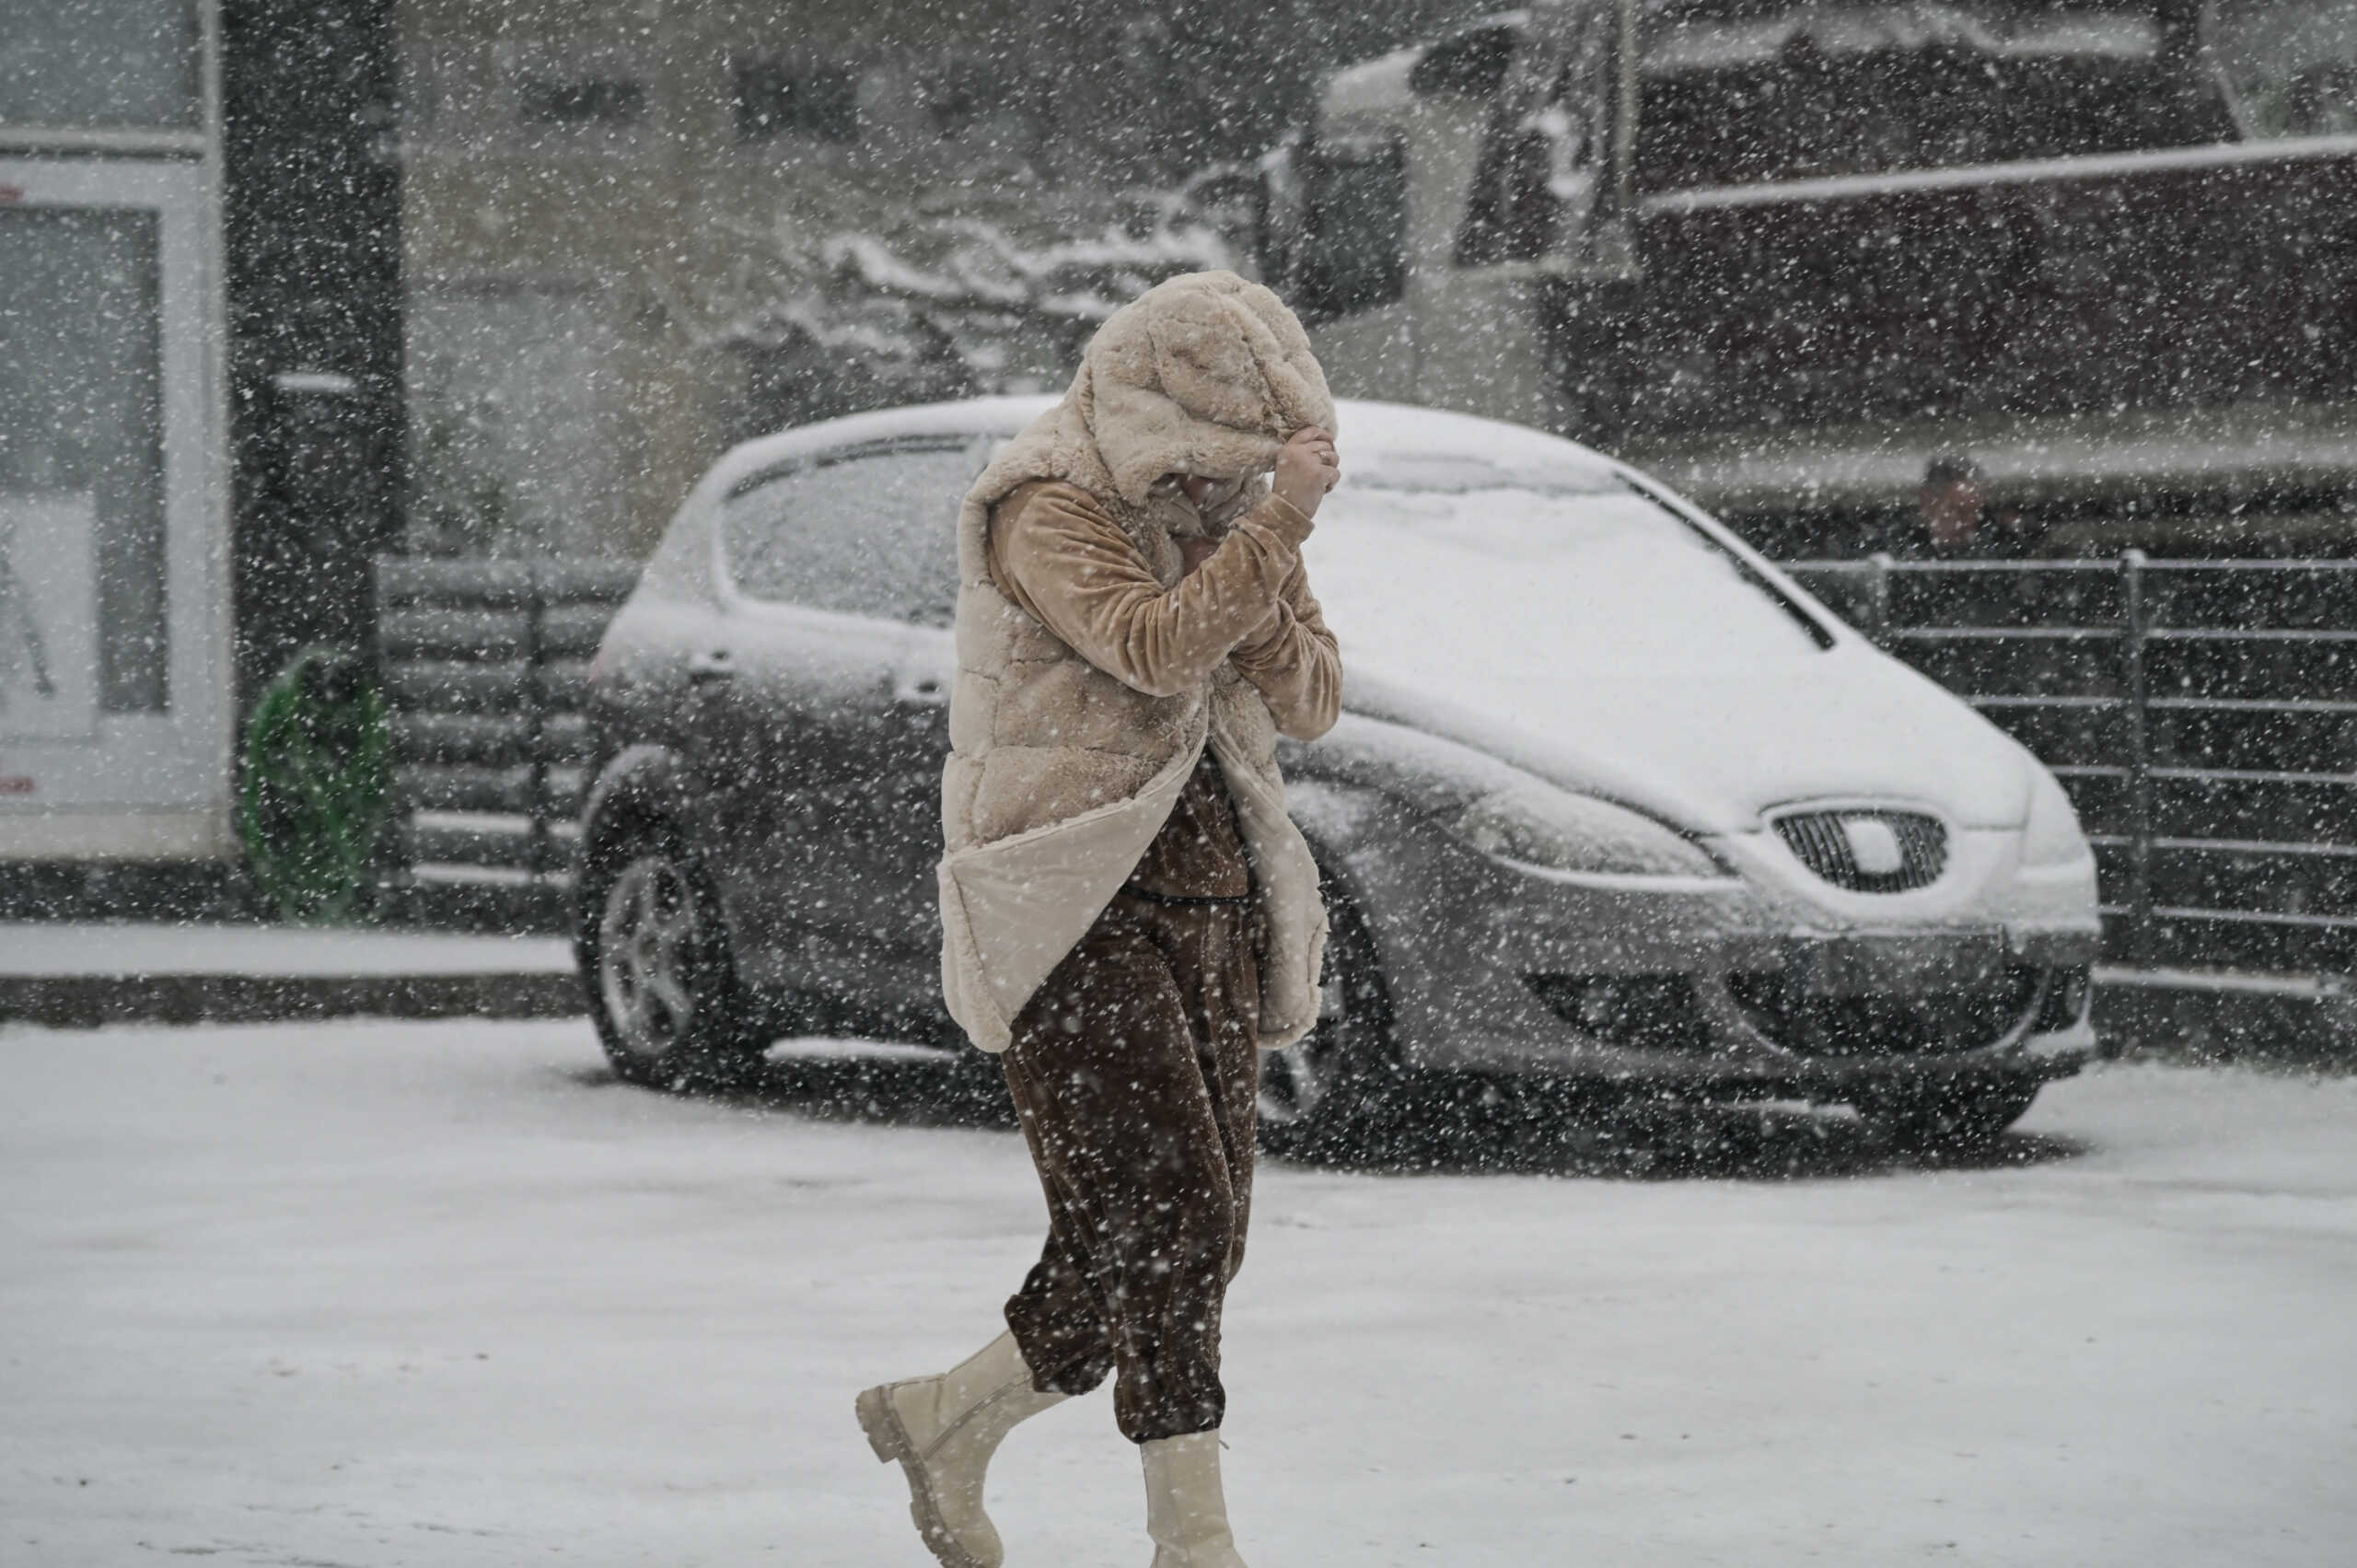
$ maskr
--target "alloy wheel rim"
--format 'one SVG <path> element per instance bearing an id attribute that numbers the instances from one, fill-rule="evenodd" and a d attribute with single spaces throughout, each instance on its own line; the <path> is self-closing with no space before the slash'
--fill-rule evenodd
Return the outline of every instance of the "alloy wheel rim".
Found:
<path id="1" fill-rule="evenodd" d="M 651 854 L 635 858 L 621 869 L 609 887 L 600 917 L 598 963 L 601 998 L 618 1041 L 632 1056 L 657 1060 L 678 1046 L 688 1033 L 694 1009 L 690 974 L 699 925 L 694 897 L 682 871 L 665 855 Z"/>

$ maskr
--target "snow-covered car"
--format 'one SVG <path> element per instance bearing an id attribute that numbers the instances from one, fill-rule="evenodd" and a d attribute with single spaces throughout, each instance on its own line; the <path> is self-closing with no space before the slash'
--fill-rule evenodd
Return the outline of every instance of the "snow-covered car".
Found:
<path id="1" fill-rule="evenodd" d="M 2090 1053 L 2089 975 L 2099 940 L 2095 864 L 2070 802 L 2048 769 L 1962 702 L 1877 650 L 1709 517 L 1627 467 L 1531 429 L 1420 408 L 1348 401 L 1339 411 L 1345 475 L 1305 550 L 1313 585 L 1343 646 L 1346 714 L 1327 738 L 1283 751 L 1292 808 L 1320 861 L 1333 917 L 1325 1020 L 1302 1045 L 1266 1059 L 1261 1109 L 1272 1141 L 1300 1147 L 1348 1128 L 1446 1074 L 1531 1074 L 1655 1087 L 1681 1098 L 1793 1098 L 1853 1105 L 1905 1135 L 1994 1133 Z M 599 761 L 583 807 L 575 941 L 599 1031 L 624 1077 L 662 1082 L 755 1053 L 788 1029 L 852 1029 L 948 1043 L 939 993 L 935 867 L 950 678 L 956 502 L 993 450 L 1048 403 L 999 398 L 853 416 L 747 443 L 723 457 L 680 508 L 592 666 Z"/>

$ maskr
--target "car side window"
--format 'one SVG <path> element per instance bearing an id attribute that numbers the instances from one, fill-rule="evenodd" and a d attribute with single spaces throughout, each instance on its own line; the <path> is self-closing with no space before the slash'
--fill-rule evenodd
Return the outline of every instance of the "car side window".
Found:
<path id="1" fill-rule="evenodd" d="M 959 503 L 979 467 L 972 440 L 959 436 L 936 443 L 903 444 L 825 455 L 747 482 L 722 504 L 722 541 L 728 576 L 740 592 L 754 599 L 945 628 L 953 621 L 957 588 L 957 526 Z"/>

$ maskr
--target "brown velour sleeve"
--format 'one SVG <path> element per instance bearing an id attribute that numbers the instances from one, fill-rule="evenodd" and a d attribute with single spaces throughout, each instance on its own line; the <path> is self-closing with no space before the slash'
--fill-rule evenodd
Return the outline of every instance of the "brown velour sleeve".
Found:
<path id="1" fill-rule="evenodd" d="M 1000 503 L 992 518 L 989 560 L 993 578 L 1019 605 L 1098 668 L 1147 695 L 1170 697 L 1200 686 L 1245 639 L 1266 633 L 1285 610 L 1284 584 L 1298 569 L 1298 546 L 1311 530 L 1311 519 L 1272 494 L 1237 521 L 1205 563 L 1173 588 L 1164 588 L 1130 537 L 1096 499 L 1075 486 L 1053 482 L 1027 487 Z"/>
<path id="2" fill-rule="evenodd" d="M 1331 728 L 1340 714 L 1342 676 L 1337 640 L 1323 621 L 1321 609 L 1309 592 L 1306 570 L 1297 556 L 1282 589 L 1278 611 L 1271 622 L 1238 645 L 1230 657 L 1260 691 L 1283 734 L 1298 740 L 1313 740 Z"/>

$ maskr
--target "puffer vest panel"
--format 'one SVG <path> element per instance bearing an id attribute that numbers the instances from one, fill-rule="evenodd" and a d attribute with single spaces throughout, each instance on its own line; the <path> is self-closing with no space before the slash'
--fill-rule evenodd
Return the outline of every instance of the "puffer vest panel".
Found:
<path id="1" fill-rule="evenodd" d="M 957 611 L 957 674 L 950 704 L 951 755 L 944 778 L 945 842 L 948 853 L 1008 838 L 1133 796 L 1178 755 L 1203 744 L 1210 691 L 1159 697 L 1139 691 L 1097 668 L 1001 594 L 990 577 L 979 538 L 960 556 L 970 563 Z M 1182 571 L 1178 547 L 1159 534 L 1135 538 L 1157 580 L 1174 586 Z M 1232 669 L 1222 668 L 1212 689 L 1241 681 Z"/>

